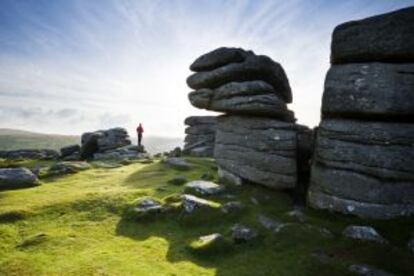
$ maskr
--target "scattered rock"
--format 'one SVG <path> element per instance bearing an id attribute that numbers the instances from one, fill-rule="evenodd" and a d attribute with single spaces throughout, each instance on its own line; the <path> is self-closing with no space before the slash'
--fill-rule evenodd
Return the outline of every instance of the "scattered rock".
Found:
<path id="1" fill-rule="evenodd" d="M 183 170 L 187 170 L 191 169 L 192 166 L 183 159 L 181 158 L 171 157 L 173 158 L 168 158 L 162 162 L 176 169 Z"/>
<path id="2" fill-rule="evenodd" d="M 352 273 L 356 274 L 357 275 L 378 276 L 391 276 L 394 274 L 391 274 L 382 270 L 376 268 L 365 264 L 355 264 L 350 266 L 349 266 L 348 270 Z"/>
<path id="3" fill-rule="evenodd" d="M 217 253 L 228 248 L 229 244 L 228 243 L 220 233 L 214 233 L 212 234 L 211 234 L 199 237 L 198 239 L 190 243 L 190 249 L 194 251 L 200 253 L 204 253 L 211 252 Z"/>
<path id="4" fill-rule="evenodd" d="M 36 175 L 33 172 L 26 168 L 0 168 L 0 189 L 5 188 L 20 188 L 29 187 L 37 185 L 38 179 Z"/>
<path id="5" fill-rule="evenodd" d="M 369 226 L 360 226 L 350 225 L 352 226 L 347 226 L 343 232 L 343 235 L 348 238 L 366 241 L 372 241 L 384 244 L 388 243 L 375 229 Z"/>
<path id="6" fill-rule="evenodd" d="M 184 184 L 188 182 L 187 178 L 183 176 L 177 176 L 173 178 L 169 180 L 168 179 L 168 184 L 179 185 L 180 185 Z"/>
<path id="7" fill-rule="evenodd" d="M 259 201 L 254 197 L 250 197 L 251 204 L 252 203 L 255 205 L 259 205 Z"/>
<path id="8" fill-rule="evenodd" d="M 207 181 L 199 180 L 195 180 L 197 181 L 192 181 L 186 184 L 185 187 L 185 192 L 188 193 L 193 193 L 197 195 L 216 195 L 223 192 L 224 190 L 224 186 L 216 184 L 217 183 Z"/>
<path id="9" fill-rule="evenodd" d="M 195 210 L 200 209 L 215 210 L 218 208 L 220 208 L 220 204 L 215 203 L 215 202 L 203 199 L 192 195 L 185 194 L 181 196 L 181 197 L 183 209 L 185 213 L 190 214 L 194 212 Z"/>
<path id="10" fill-rule="evenodd" d="M 222 205 L 222 212 L 226 214 L 233 214 L 240 213 L 245 207 L 242 202 L 238 201 L 231 201 Z"/>
<path id="11" fill-rule="evenodd" d="M 62 158 L 72 155 L 76 153 L 78 153 L 79 154 L 81 149 L 79 145 L 77 144 L 73 144 L 75 145 L 70 145 L 63 147 L 60 149 L 61 157 Z"/>
<path id="12" fill-rule="evenodd" d="M 86 162 L 80 161 L 61 161 L 63 162 L 58 162 L 51 166 L 48 171 L 47 176 L 71 174 L 76 173 L 80 171 L 86 170 L 91 168 L 91 165 Z"/>
<path id="13" fill-rule="evenodd" d="M 162 205 L 159 201 L 152 198 L 143 198 L 145 199 L 140 199 L 136 204 L 136 205 L 132 210 L 132 214 L 131 212 L 130 216 L 135 219 L 152 218 L 156 215 L 162 213 L 164 210 Z"/>
<path id="14" fill-rule="evenodd" d="M 57 159 L 59 155 L 57 151 L 48 149 L 21 149 L 23 150 L 1 151 L 0 152 L 0 158 L 12 160 L 26 159 L 39 160 L 52 160 Z"/>
<path id="15" fill-rule="evenodd" d="M 301 209 L 297 208 L 294 209 L 294 210 L 287 212 L 287 215 L 292 218 L 293 218 L 299 222 L 305 222 L 307 219 L 306 215 L 305 215 Z"/>
<path id="16" fill-rule="evenodd" d="M 258 232 L 255 230 L 246 226 L 238 224 L 235 224 L 231 229 L 232 235 L 232 239 L 237 243 L 241 242 L 245 242 L 250 241 L 258 237 Z"/>
<path id="17" fill-rule="evenodd" d="M 277 232 L 280 227 L 282 227 L 283 223 L 281 221 L 273 219 L 263 215 L 259 215 L 258 218 L 259 223 L 265 228 L 269 230 Z"/>

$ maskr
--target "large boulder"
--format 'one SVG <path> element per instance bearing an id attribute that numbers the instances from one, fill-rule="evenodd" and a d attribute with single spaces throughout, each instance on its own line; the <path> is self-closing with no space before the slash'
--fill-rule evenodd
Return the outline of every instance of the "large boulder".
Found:
<path id="1" fill-rule="evenodd" d="M 392 62 L 414 62 L 414 6 L 389 13 L 367 18 L 362 20 L 347 22 L 336 27 L 333 33 L 331 49 L 331 62 L 336 64 L 339 63 L 364 62 L 369 61 Z"/>
<path id="2" fill-rule="evenodd" d="M 33 172 L 26 168 L 0 168 L 0 189 L 7 188 L 21 188 L 35 186 L 37 183 L 38 179 L 36 175 L 32 173 Z"/>
<path id="3" fill-rule="evenodd" d="M 355 64 L 336 65 L 331 67 L 327 74 L 323 96 L 322 111 L 324 117 L 335 116 L 340 116 L 360 118 L 390 119 L 414 121 L 414 93 L 412 92 L 414 87 L 414 63 L 410 64 L 366 63 L 357 63 Z"/>
<path id="4" fill-rule="evenodd" d="M 214 89 L 231 82 L 240 82 L 261 80 L 267 82 L 281 97 L 285 102 L 290 103 L 292 100 L 292 95 L 288 80 L 284 71 L 280 64 L 274 61 L 270 58 L 266 56 L 259 56 L 252 54 L 246 57 L 243 62 L 230 63 L 209 71 L 196 73 L 190 76 L 187 80 L 188 86 L 196 90 L 204 88 Z"/>
<path id="5" fill-rule="evenodd" d="M 215 89 L 204 88 L 194 91 L 189 94 L 189 99 L 194 107 L 215 111 L 240 114 L 257 115 L 284 118 L 289 121 L 293 121 L 294 117 L 292 112 L 288 110 L 282 96 L 277 93 L 272 86 L 264 81 L 258 80 L 253 81 L 239 82 L 233 82 L 227 83 Z"/>
<path id="6" fill-rule="evenodd" d="M 75 145 L 70 145 L 60 148 L 61 158 L 66 157 L 72 155 L 76 153 L 79 153 L 81 150 L 80 146 L 77 144 L 73 144 Z"/>
<path id="7" fill-rule="evenodd" d="M 227 171 L 245 180 L 278 189 L 288 188 L 292 188 L 296 185 L 297 177 L 296 146 L 296 137 L 298 126 L 294 124 L 273 119 L 257 117 L 233 116 L 220 116 L 218 120 L 216 137 L 215 154 L 216 161 L 220 169 Z"/>

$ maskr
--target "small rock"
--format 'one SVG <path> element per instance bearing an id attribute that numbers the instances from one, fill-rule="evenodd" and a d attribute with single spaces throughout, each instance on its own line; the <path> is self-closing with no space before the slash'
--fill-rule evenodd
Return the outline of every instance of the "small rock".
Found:
<path id="1" fill-rule="evenodd" d="M 162 206 L 159 202 L 151 198 L 147 198 L 142 200 L 141 200 L 137 203 L 137 207 L 134 208 L 134 211 L 139 214 L 142 215 L 157 213 L 163 212 L 162 211 L 163 207 Z"/>
<path id="2" fill-rule="evenodd" d="M 164 160 L 164 163 L 174 168 L 182 170 L 187 170 L 191 169 L 191 165 L 187 163 L 184 159 L 180 158 L 172 157 L 170 158 L 166 158 L 168 159 Z"/>
<path id="3" fill-rule="evenodd" d="M 232 233 L 232 237 L 235 242 L 246 242 L 255 239 L 258 235 L 257 231 L 246 226 L 238 224 L 235 224 L 231 229 Z"/>
<path id="4" fill-rule="evenodd" d="M 185 192 L 189 193 L 193 193 L 201 195 L 215 195 L 220 193 L 224 191 L 224 186 L 220 185 L 217 184 L 212 182 L 200 180 L 196 180 L 198 181 L 192 181 L 186 184 L 185 187 Z"/>
<path id="5" fill-rule="evenodd" d="M 189 247 L 194 251 L 197 252 L 218 252 L 222 250 L 225 250 L 229 245 L 228 243 L 220 233 L 215 233 L 199 237 L 198 239 L 192 242 L 191 243 Z"/>
<path id="6" fill-rule="evenodd" d="M 375 229 L 369 226 L 360 226 L 350 225 L 352 226 L 347 226 L 343 232 L 343 235 L 348 238 L 367 241 L 372 241 L 385 244 L 386 243 L 388 243 Z"/>
<path id="7" fill-rule="evenodd" d="M 239 201 L 232 201 L 225 203 L 222 207 L 222 212 L 226 214 L 237 213 L 243 210 L 244 209 L 244 205 Z"/>
<path id="8" fill-rule="evenodd" d="M 206 200 L 192 195 L 185 194 L 181 196 L 182 201 L 182 205 L 185 212 L 189 214 L 193 213 L 196 209 L 212 209 L 216 208 L 216 203 L 211 201 Z"/>
<path id="9" fill-rule="evenodd" d="M 259 223 L 265 228 L 269 230 L 277 232 L 279 228 L 283 227 L 283 223 L 277 220 L 275 220 L 263 215 L 259 215 L 258 218 Z"/>
<path id="10" fill-rule="evenodd" d="M 358 275 L 377 276 L 391 276 L 394 274 L 391 274 L 382 270 L 376 268 L 368 265 L 362 264 L 353 264 L 355 265 L 350 265 L 348 269 L 350 272 Z"/>
<path id="11" fill-rule="evenodd" d="M 293 210 L 288 212 L 287 214 L 288 216 L 293 218 L 302 223 L 306 221 L 307 219 L 306 215 L 305 215 L 301 209 L 296 208 Z"/>
<path id="12" fill-rule="evenodd" d="M 251 197 L 250 200 L 254 205 L 259 205 L 259 204 L 258 200 L 254 197 Z"/>
<path id="13" fill-rule="evenodd" d="M 76 173 L 80 171 L 85 170 L 91 168 L 91 164 L 90 166 L 87 162 L 79 161 L 62 161 L 64 162 L 60 162 L 56 163 L 49 168 L 49 175 L 60 175 Z"/>
<path id="14" fill-rule="evenodd" d="M 168 184 L 177 185 L 181 185 L 187 182 L 188 182 L 187 178 L 183 176 L 177 176 L 173 178 L 169 180 L 168 179 Z"/>

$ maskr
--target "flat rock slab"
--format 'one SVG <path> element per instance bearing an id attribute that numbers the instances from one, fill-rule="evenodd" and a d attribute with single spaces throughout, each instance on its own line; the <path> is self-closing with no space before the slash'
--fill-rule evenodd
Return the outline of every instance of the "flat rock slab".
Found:
<path id="1" fill-rule="evenodd" d="M 187 82 L 188 86 L 196 90 L 204 88 L 214 89 L 231 82 L 240 82 L 261 80 L 266 82 L 271 85 L 276 92 L 281 96 L 284 102 L 288 103 L 292 102 L 292 95 L 289 83 L 285 73 L 281 65 L 270 58 L 266 56 L 249 55 L 243 62 L 237 63 L 231 63 L 209 71 L 196 73 L 187 78 Z"/>
<path id="2" fill-rule="evenodd" d="M 189 94 L 189 99 L 192 105 L 198 108 L 215 111 L 228 113 L 241 114 L 265 116 L 281 118 L 290 121 L 295 121 L 293 113 L 288 109 L 281 95 L 276 92 L 271 85 L 263 81 L 247 81 L 245 82 L 231 82 L 223 85 L 215 89 L 204 88 L 199 90 L 194 91 Z"/>
<path id="3" fill-rule="evenodd" d="M 331 63 L 343 63 L 368 62 L 374 61 L 387 62 L 414 62 L 414 7 L 410 7 L 388 13 L 371 17 L 361 20 L 348 22 L 337 26 L 333 32 L 331 50 Z"/>
<path id="4" fill-rule="evenodd" d="M 349 226 L 348 226 L 344 229 L 343 234 L 346 238 L 348 238 L 366 241 L 372 241 L 380 243 L 388 243 L 373 227 L 367 226 L 361 226 L 351 225 Z"/>
<path id="5" fill-rule="evenodd" d="M 297 179 L 296 144 L 296 135 L 298 126 L 294 124 L 268 118 L 236 116 L 222 116 L 218 118 L 215 151 L 215 158 L 219 168 L 243 179 L 277 189 L 291 188 L 295 187 Z"/>
<path id="6" fill-rule="evenodd" d="M 225 190 L 224 186 L 217 184 L 213 182 L 200 180 L 195 180 L 197 181 L 192 181 L 186 184 L 185 187 L 185 192 L 188 193 L 192 193 L 200 195 L 216 195 L 223 192 Z"/>
<path id="7" fill-rule="evenodd" d="M 383 270 L 381 270 L 372 266 L 371 266 L 364 264 L 352 264 L 354 265 L 350 265 L 348 269 L 349 271 L 350 272 L 356 275 L 369 276 L 393 276 L 394 274 L 389 273 Z"/>
<path id="8" fill-rule="evenodd" d="M 193 195 L 185 194 L 181 196 L 181 200 L 184 212 L 188 214 L 190 214 L 199 209 L 210 210 L 217 210 L 221 206 L 215 202 L 204 199 Z"/>
<path id="9" fill-rule="evenodd" d="M 35 186 L 38 179 L 36 175 L 32 173 L 33 172 L 26 168 L 0 168 L 0 189 L 5 188 L 21 188 Z"/>
<path id="10" fill-rule="evenodd" d="M 215 125 L 216 123 L 216 116 L 189 116 L 191 117 L 187 117 L 184 121 L 184 124 L 189 126 L 206 125 Z"/>
<path id="11" fill-rule="evenodd" d="M 375 63 L 362 63 L 338 65 L 332 66 L 327 73 L 322 103 L 322 112 L 324 117 L 352 117 L 362 119 L 380 119 L 402 121 L 410 121 L 414 122 L 414 93 L 412 93 L 414 86 L 414 60 L 413 63 L 405 64 Z"/>

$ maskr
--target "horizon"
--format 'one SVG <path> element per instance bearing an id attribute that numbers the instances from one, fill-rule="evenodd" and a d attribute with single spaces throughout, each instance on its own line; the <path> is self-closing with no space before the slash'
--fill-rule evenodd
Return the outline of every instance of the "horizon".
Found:
<path id="1" fill-rule="evenodd" d="M 138 122 L 143 122 L 146 135 L 151 136 L 176 138 L 184 136 L 184 118 L 190 116 L 220 113 L 202 111 L 192 107 L 186 96 L 191 90 L 186 84 L 186 79 L 190 74 L 189 65 L 200 55 L 222 46 L 250 49 L 259 54 L 267 55 L 282 65 L 288 77 L 293 95 L 293 103 L 288 107 L 295 112 L 298 123 L 313 127 L 319 124 L 324 79 L 329 66 L 330 41 L 333 28 L 342 23 L 392 11 L 413 5 L 414 1 L 364 1 L 356 0 L 343 2 L 321 1 L 234 1 L 87 1 L 17 1 L 5 0 L 0 3 L 0 128 L 10 128 L 45 133 L 67 135 L 80 135 L 84 132 L 115 127 L 125 127 L 133 138 Z"/>

